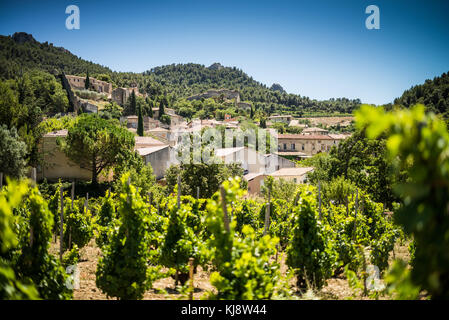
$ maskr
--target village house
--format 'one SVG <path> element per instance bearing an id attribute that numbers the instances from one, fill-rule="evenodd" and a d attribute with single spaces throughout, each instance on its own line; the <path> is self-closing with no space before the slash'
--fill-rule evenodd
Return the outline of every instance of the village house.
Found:
<path id="1" fill-rule="evenodd" d="M 233 148 L 220 148 L 215 150 L 215 155 L 225 163 L 240 163 L 245 171 L 245 173 L 270 173 L 285 167 L 295 167 L 295 163 L 287 159 L 278 156 L 274 154 L 262 154 L 253 149 L 246 147 L 237 147 Z"/>
<path id="2" fill-rule="evenodd" d="M 165 173 L 169 166 L 173 163 L 172 159 L 171 148 L 169 145 L 157 145 L 148 147 L 140 148 L 136 150 L 143 159 L 146 164 L 150 163 L 152 167 L 154 176 L 155 175 L 156 179 L 160 179 L 164 177 Z"/>
<path id="3" fill-rule="evenodd" d="M 43 165 L 37 167 L 37 178 L 55 181 L 63 179 L 89 181 L 92 176 L 91 171 L 87 168 L 83 168 L 69 159 L 61 149 L 57 143 L 57 138 L 65 138 L 69 132 L 66 129 L 45 134 L 42 139 L 39 148 L 43 161 Z M 135 149 L 146 163 L 151 163 L 154 173 L 158 179 L 163 177 L 167 168 L 173 163 L 172 149 L 169 145 L 151 137 L 143 137 L 135 136 Z M 102 175 L 98 176 L 100 181 L 108 181 L 112 180 L 112 170 L 106 176 Z"/>
<path id="4" fill-rule="evenodd" d="M 131 96 L 132 92 L 134 92 L 136 96 L 140 96 L 145 98 L 147 96 L 145 92 L 145 94 L 141 94 L 138 89 L 138 87 L 134 86 L 136 87 L 126 88 L 120 87 L 113 90 L 112 89 L 111 95 L 111 99 L 121 106 L 125 105 L 129 97 Z"/>
<path id="5" fill-rule="evenodd" d="M 308 156 L 312 156 L 318 153 L 323 152 L 329 152 L 332 146 L 338 146 L 339 142 L 347 137 L 346 135 L 336 136 L 333 137 L 329 135 L 315 134 L 316 135 L 308 134 L 280 134 L 277 136 L 278 140 L 278 153 L 283 151 L 283 155 L 287 155 L 288 152 L 300 152 L 305 154 Z"/>
<path id="6" fill-rule="evenodd" d="M 91 171 L 86 168 L 82 168 L 77 164 L 71 161 L 60 148 L 57 142 L 57 138 L 65 138 L 69 132 L 65 129 L 44 134 L 39 146 L 39 151 L 42 157 L 43 163 L 37 167 L 37 179 L 46 179 L 50 181 L 55 181 L 63 179 L 87 181 L 91 179 L 92 175 Z M 104 176 L 100 176 L 98 180 L 102 181 L 107 180 Z"/>
<path id="7" fill-rule="evenodd" d="M 130 115 L 130 116 L 120 118 L 120 122 L 122 123 L 126 121 L 127 128 L 130 128 L 137 129 L 138 123 L 138 116 L 134 115 Z M 159 126 L 159 121 L 153 119 L 147 116 L 143 116 L 142 118 L 143 118 L 144 131 L 146 131 L 150 130 Z"/>
<path id="8" fill-rule="evenodd" d="M 244 174 L 244 178 L 247 182 L 247 186 L 248 184 L 247 190 L 249 195 L 260 195 L 261 191 L 261 188 L 264 184 L 264 180 L 266 176 L 264 173 L 249 173 L 245 175 Z"/>

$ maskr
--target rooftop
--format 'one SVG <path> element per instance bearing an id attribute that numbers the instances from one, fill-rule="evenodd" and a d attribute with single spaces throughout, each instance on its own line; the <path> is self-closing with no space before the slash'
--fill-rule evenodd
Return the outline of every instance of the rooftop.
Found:
<path id="1" fill-rule="evenodd" d="M 250 181 L 257 177 L 262 176 L 265 174 L 263 173 L 249 173 L 245 175 L 244 174 L 244 178 L 246 181 Z"/>
<path id="2" fill-rule="evenodd" d="M 161 146 L 165 146 L 167 145 L 158 140 L 151 137 L 143 136 L 135 136 L 135 143 L 136 149 L 144 147 Z"/>
<path id="3" fill-rule="evenodd" d="M 270 175 L 275 177 L 290 176 L 301 176 L 305 174 L 314 170 L 314 168 L 312 167 L 296 167 L 292 168 L 281 168 L 281 169 L 270 174 Z"/>
<path id="4" fill-rule="evenodd" d="M 342 140 L 347 138 L 351 135 L 349 134 L 328 134 L 332 139 L 337 140 Z"/>
<path id="5" fill-rule="evenodd" d="M 224 157 L 231 154 L 239 151 L 244 149 L 244 147 L 237 147 L 235 148 L 224 148 L 216 149 L 215 151 L 215 155 L 218 157 Z"/>
<path id="6" fill-rule="evenodd" d="M 169 147 L 168 145 L 162 145 L 160 146 L 156 146 L 143 148 L 139 148 L 136 150 L 139 154 L 141 156 L 145 156 L 163 149 Z"/>
<path id="7" fill-rule="evenodd" d="M 318 127 L 308 127 L 310 128 L 306 128 L 302 131 L 305 132 L 327 132 L 329 131 Z"/>
<path id="8" fill-rule="evenodd" d="M 277 155 L 282 156 L 297 156 L 304 157 L 308 155 L 302 152 L 296 151 L 297 152 L 292 151 L 294 152 L 277 152 Z"/>
<path id="9" fill-rule="evenodd" d="M 307 140 L 333 140 L 333 138 L 328 135 L 314 135 L 294 134 L 279 134 L 278 137 L 278 139 L 288 139 Z"/>

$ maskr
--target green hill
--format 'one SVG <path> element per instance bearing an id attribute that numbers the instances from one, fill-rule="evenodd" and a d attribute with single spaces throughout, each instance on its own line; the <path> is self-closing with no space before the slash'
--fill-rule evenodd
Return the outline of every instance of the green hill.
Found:
<path id="1" fill-rule="evenodd" d="M 4 36 L 0 35 L 0 78 L 7 79 L 13 78 L 22 72 L 37 69 L 52 73 L 64 71 L 67 74 L 84 74 L 88 69 L 90 73 L 112 73 L 109 68 L 81 59 L 64 48 L 56 47 L 51 43 L 41 43 L 35 40 L 31 35 L 24 33 L 16 33 L 12 36 Z"/>
<path id="2" fill-rule="evenodd" d="M 28 70 L 37 69 L 56 74 L 62 71 L 67 74 L 84 75 L 88 69 L 92 77 L 107 74 L 114 86 L 130 86 L 134 84 L 138 85 L 141 91 L 145 91 L 151 95 L 157 95 L 166 94 L 173 97 L 171 101 L 201 93 L 209 89 L 219 89 L 223 88 L 236 90 L 240 92 L 241 100 L 251 102 L 255 109 L 262 110 L 269 114 L 276 113 L 290 113 L 297 116 L 314 113 L 324 114 L 343 113 L 350 113 L 361 104 L 359 99 L 354 100 L 343 98 L 320 101 L 299 95 L 286 93 L 278 83 L 269 87 L 255 80 L 241 70 L 234 67 L 224 67 L 217 62 L 209 67 L 197 64 L 175 64 L 157 67 L 142 73 L 135 73 L 115 72 L 104 66 L 81 59 L 64 48 L 57 47 L 50 43 L 41 43 L 35 40 L 31 35 L 24 33 L 16 33 L 12 36 L 0 36 L 0 79 L 11 79 Z"/>
<path id="3" fill-rule="evenodd" d="M 448 119 L 449 115 L 449 72 L 447 72 L 438 77 L 435 77 L 433 80 L 427 79 L 424 84 L 414 86 L 403 93 L 401 97 L 395 99 L 394 104 L 409 107 L 417 103 L 424 104 L 429 111 L 444 114 Z"/>

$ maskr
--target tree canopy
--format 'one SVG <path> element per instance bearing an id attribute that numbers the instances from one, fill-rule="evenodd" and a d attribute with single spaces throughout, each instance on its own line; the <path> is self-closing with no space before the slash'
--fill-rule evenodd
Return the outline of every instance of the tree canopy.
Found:
<path id="1" fill-rule="evenodd" d="M 119 126 L 116 121 L 103 119 L 96 115 L 90 115 L 82 114 L 79 119 L 76 126 L 71 127 L 68 131 L 68 135 L 63 143 L 63 149 L 67 156 L 82 167 L 92 171 L 92 183 L 96 184 L 98 176 L 104 169 L 109 168 L 117 163 L 119 154 L 132 151 L 135 142 L 133 134 L 124 128 Z"/>

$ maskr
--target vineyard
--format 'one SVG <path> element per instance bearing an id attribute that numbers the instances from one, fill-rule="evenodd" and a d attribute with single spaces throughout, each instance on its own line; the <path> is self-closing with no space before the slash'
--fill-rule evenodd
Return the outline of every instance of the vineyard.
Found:
<path id="1" fill-rule="evenodd" d="M 98 197 L 75 198 L 72 190 L 60 184 L 54 194 L 43 195 L 33 180 L 14 181 L 8 178 L 0 193 L 0 299 L 85 299 L 90 297 L 83 286 L 89 282 L 95 298 L 140 299 L 283 299 L 338 298 L 387 299 L 448 298 L 447 248 L 448 222 L 446 213 L 448 207 L 449 137 L 444 122 L 418 107 L 410 111 L 398 111 L 394 114 L 364 106 L 356 115 L 357 123 L 372 138 L 385 133 L 390 157 L 409 173 L 410 180 L 399 189 L 403 202 L 394 204 L 392 215 L 385 213 L 384 204 L 374 202 L 370 194 L 360 189 L 341 191 L 338 199 L 326 196 L 320 185 L 298 184 L 292 201 L 271 197 L 270 188 L 265 199 L 247 199 L 238 177 L 227 179 L 209 199 L 201 199 L 181 194 L 180 177 L 173 193 L 169 197 L 157 196 L 134 185 L 129 173 L 124 173 L 115 188 Z M 348 293 L 343 295 L 325 295 L 329 283 L 345 282 Z M 409 261 L 393 260 L 399 252 Z M 81 265 L 90 267 L 78 271 Z"/>

